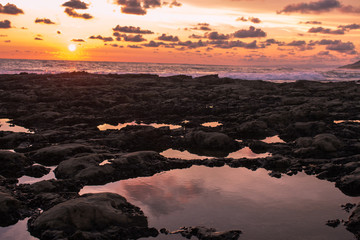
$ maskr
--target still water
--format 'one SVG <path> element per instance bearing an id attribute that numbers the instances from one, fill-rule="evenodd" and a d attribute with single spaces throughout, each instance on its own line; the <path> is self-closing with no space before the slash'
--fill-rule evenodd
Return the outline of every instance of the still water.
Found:
<path id="1" fill-rule="evenodd" d="M 332 228 L 325 225 L 327 220 L 340 219 L 346 220 L 349 214 L 342 210 L 340 206 L 348 202 L 355 203 L 359 202 L 360 198 L 354 198 L 343 195 L 332 183 L 320 180 L 315 177 L 300 173 L 294 176 L 285 176 L 280 179 L 270 177 L 265 169 L 260 169 L 253 171 L 243 168 L 231 168 L 227 166 L 219 168 L 210 168 L 202 166 L 194 166 L 188 169 L 174 170 L 151 176 L 119 181 L 101 186 L 85 186 L 80 193 L 114 192 L 126 197 L 128 201 L 142 209 L 148 218 L 150 226 L 159 229 L 164 227 L 172 231 L 184 226 L 199 226 L 213 227 L 220 231 L 227 230 L 242 230 L 241 239 L 256 240 L 274 239 L 281 240 L 295 239 L 320 240 L 356 239 L 342 226 Z M 159 235 L 158 239 L 182 239 L 181 237 L 174 235 Z"/>

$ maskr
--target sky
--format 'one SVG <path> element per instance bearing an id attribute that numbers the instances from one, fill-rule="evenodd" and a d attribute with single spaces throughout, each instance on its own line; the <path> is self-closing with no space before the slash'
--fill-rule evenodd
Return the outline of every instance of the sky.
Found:
<path id="1" fill-rule="evenodd" d="M 354 0 L 221 0 L 50 0 L 0 0 L 0 58 L 99 61 L 134 62 L 176 63 L 230 65 L 275 65 L 279 64 L 298 65 L 311 64 L 322 65 L 346 64 L 360 60 L 360 0 Z"/>

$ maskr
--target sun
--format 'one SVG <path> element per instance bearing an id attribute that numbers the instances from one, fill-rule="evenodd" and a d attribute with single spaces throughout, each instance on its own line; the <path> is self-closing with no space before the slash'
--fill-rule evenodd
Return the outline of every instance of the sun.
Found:
<path id="1" fill-rule="evenodd" d="M 75 44 L 72 44 L 68 45 L 68 47 L 69 51 L 74 52 L 76 49 L 76 45 Z"/>

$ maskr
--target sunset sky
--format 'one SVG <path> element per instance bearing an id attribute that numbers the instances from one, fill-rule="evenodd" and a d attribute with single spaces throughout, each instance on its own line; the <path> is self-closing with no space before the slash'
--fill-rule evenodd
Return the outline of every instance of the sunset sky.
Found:
<path id="1" fill-rule="evenodd" d="M 360 60 L 360 0 L 277 0 L 156 0 L 10 0 L 6 1 L 0 0 L 0 58 L 78 60 L 97 61 L 180 63 L 252 65 L 297 64 L 312 63 L 319 65 L 324 64 L 349 63 Z"/>

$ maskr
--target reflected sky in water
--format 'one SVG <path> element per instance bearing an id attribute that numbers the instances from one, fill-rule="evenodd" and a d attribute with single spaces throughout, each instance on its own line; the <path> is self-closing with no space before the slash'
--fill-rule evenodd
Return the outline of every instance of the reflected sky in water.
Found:
<path id="1" fill-rule="evenodd" d="M 27 133 L 34 133 L 30 131 L 30 130 L 20 126 L 18 126 L 14 124 L 10 123 L 11 119 L 0 119 L 0 131 L 18 132 Z"/>
<path id="2" fill-rule="evenodd" d="M 100 186 L 85 186 L 81 194 L 92 192 L 114 192 L 124 196 L 132 203 L 140 207 L 148 217 L 150 226 L 158 228 L 164 227 L 170 230 L 174 230 L 184 226 L 195 226 L 200 225 L 217 228 L 219 230 L 227 230 L 238 229 L 244 232 L 240 239 L 270 239 L 284 240 L 293 239 L 324 239 L 328 240 L 349 239 L 354 239 L 353 235 L 345 230 L 342 226 L 334 229 L 325 225 L 327 220 L 336 219 L 347 219 L 349 215 L 339 206 L 348 202 L 358 203 L 359 198 L 347 197 L 334 187 L 333 183 L 317 179 L 313 176 L 308 176 L 303 173 L 290 177 L 285 175 L 282 179 L 271 178 L 266 170 L 260 169 L 253 171 L 243 168 L 231 168 L 227 166 L 219 168 L 210 168 L 202 166 L 194 166 L 188 169 L 174 170 L 148 177 L 125 180 Z M 178 239 L 178 237 L 160 235 L 159 239 Z"/>
<path id="3" fill-rule="evenodd" d="M 151 126 L 155 128 L 165 127 L 169 127 L 171 130 L 180 128 L 183 126 L 177 125 L 168 124 L 158 123 L 152 123 L 148 124 L 142 123 L 138 123 L 135 121 L 132 122 L 120 123 L 118 125 L 104 124 L 98 126 L 98 128 L 100 131 L 111 130 L 120 130 L 128 126 Z"/>

